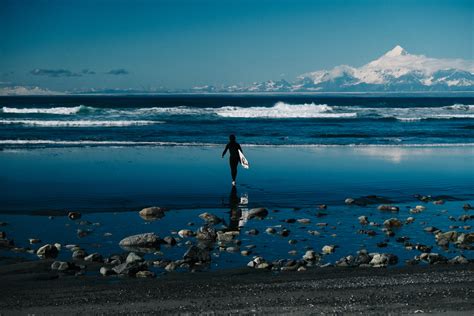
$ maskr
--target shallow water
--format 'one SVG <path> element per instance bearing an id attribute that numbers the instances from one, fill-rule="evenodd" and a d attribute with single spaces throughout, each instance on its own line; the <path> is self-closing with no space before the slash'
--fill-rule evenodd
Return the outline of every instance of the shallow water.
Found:
<path id="1" fill-rule="evenodd" d="M 467 232 L 463 227 L 473 223 L 449 220 L 450 215 L 456 219 L 467 212 L 462 209 L 464 202 L 474 204 L 474 147 L 431 148 L 427 147 L 405 148 L 383 148 L 366 146 L 351 148 L 342 147 L 326 148 L 243 147 L 252 166 L 249 171 L 240 169 L 236 197 L 245 197 L 248 202 L 238 207 L 243 210 L 258 206 L 267 207 L 271 212 L 265 220 L 251 219 L 240 229 L 241 251 L 249 244 L 257 245 L 252 254 L 262 255 L 266 260 L 300 258 L 309 246 L 319 252 L 324 245 L 337 245 L 336 253 L 322 257 L 324 262 L 331 263 L 362 248 L 376 252 L 393 253 L 399 256 L 400 263 L 417 255 L 420 251 L 403 249 L 403 244 L 394 241 L 397 237 L 408 236 L 413 244 L 420 243 L 433 246 L 433 252 L 439 252 L 450 258 L 460 253 L 469 258 L 473 258 L 472 251 L 465 251 L 452 247 L 446 252 L 436 246 L 434 236 L 422 230 L 427 226 L 435 226 L 444 231 L 451 225 L 458 225 L 457 232 Z M 20 246 L 28 246 L 28 238 L 40 238 L 42 243 L 80 244 L 88 253 L 99 252 L 105 255 L 122 252 L 117 242 L 129 235 L 153 231 L 162 237 L 184 228 L 195 230 L 204 223 L 197 216 L 206 210 L 230 222 L 229 211 L 232 197 L 227 160 L 220 157 L 222 147 L 206 147 L 140 148 L 58 148 L 27 150 L 7 150 L 0 153 L 0 164 L 4 167 L 0 180 L 0 220 L 10 224 L 0 228 Z M 415 217 L 415 223 L 404 225 L 389 241 L 387 248 L 378 248 L 375 244 L 387 238 L 378 227 L 362 227 L 356 219 L 361 215 L 367 215 L 370 221 L 382 224 L 385 219 L 396 217 L 403 221 L 409 216 Z M 376 208 L 378 204 L 362 207 L 345 205 L 343 199 L 373 194 L 388 198 L 401 208 L 399 213 L 380 212 Z M 243 267 L 252 258 L 222 251 L 217 248 L 213 252 L 211 269 Z M 153 205 L 171 207 L 162 220 L 146 222 L 137 215 L 140 208 Z M 180 259 L 188 247 L 183 245 L 178 247 L 162 247 L 163 256 L 148 254 L 147 258 Z M 419 202 L 412 196 L 416 193 L 426 195 L 446 195 L 446 205 Z M 291 231 L 290 236 L 269 235 L 264 232 L 270 225 L 278 230 L 286 228 Z M 82 212 L 85 223 L 70 220 L 64 215 L 71 210 Z M 420 214 L 410 214 L 408 207 L 423 204 L 428 208 Z M 282 221 L 289 219 L 309 218 L 310 224 L 289 224 Z M 373 237 L 356 233 L 360 229 L 374 229 L 379 234 Z M 0 251 L 1 256 L 24 256 L 35 259 L 34 255 Z M 326 216 L 317 217 L 319 204 L 327 204 Z M 90 230 L 90 235 L 81 238 L 77 236 L 77 229 Z M 244 233 L 253 227 L 261 231 L 256 237 Z M 60 258 L 69 260 L 71 253 L 67 250 L 61 250 Z M 320 231 L 320 236 L 309 235 L 308 230 Z M 288 244 L 289 239 L 298 240 L 295 245 Z M 322 227 L 316 225 L 323 222 L 329 225 Z M 195 226 L 187 227 L 188 222 L 194 222 Z M 288 254 L 292 250 L 297 250 L 296 255 Z M 108 238 L 103 233 L 112 233 Z M 55 215 L 50 220 L 47 215 Z"/>

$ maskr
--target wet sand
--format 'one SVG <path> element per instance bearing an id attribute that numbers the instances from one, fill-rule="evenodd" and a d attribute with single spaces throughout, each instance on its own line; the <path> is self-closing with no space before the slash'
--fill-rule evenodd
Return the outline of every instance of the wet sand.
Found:
<path id="1" fill-rule="evenodd" d="M 202 314 L 331 314 L 339 313 L 361 314 L 404 314 L 423 313 L 471 315 L 474 310 L 474 265 L 416 267 L 369 269 L 324 268 L 295 273 L 272 274 L 268 271 L 258 271 L 250 269 L 231 270 L 209 273 L 180 273 L 170 274 L 157 279 L 137 279 L 123 278 L 115 279 L 87 276 L 77 277 L 57 274 L 48 271 L 50 261 L 40 261 L 14 264 L 0 267 L 0 312 L 5 315 L 46 314 L 50 315 L 79 314 L 175 314 L 179 313 Z"/>

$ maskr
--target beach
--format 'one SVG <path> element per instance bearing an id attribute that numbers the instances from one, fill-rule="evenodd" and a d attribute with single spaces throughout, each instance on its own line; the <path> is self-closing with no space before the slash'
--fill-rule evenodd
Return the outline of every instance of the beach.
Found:
<path id="1" fill-rule="evenodd" d="M 31 312 L 60 314 L 67 309 L 81 313 L 87 310 L 106 313 L 187 312 L 285 313 L 388 312 L 395 313 L 473 311 L 472 249 L 468 241 L 461 243 L 456 239 L 471 233 L 472 211 L 464 208 L 466 204 L 473 205 L 473 148 L 462 146 L 436 147 L 381 147 L 367 146 L 345 147 L 246 146 L 242 144 L 251 165 L 249 170 L 240 169 L 237 187 L 232 191 L 227 159 L 219 158 L 223 148 L 216 146 L 43 148 L 29 149 L 6 149 L 0 152 L 0 162 L 5 167 L 0 184 L 2 193 L 1 230 L 15 244 L 1 249 L 0 272 L 4 292 L 0 308 L 6 314 Z M 118 245 L 124 238 L 145 233 L 154 233 L 161 241 L 149 248 L 129 248 Z M 120 262 L 127 262 L 131 251 L 136 255 L 145 280 L 134 276 L 133 268 L 117 274 L 111 270 Z M 38 258 L 37 250 L 45 244 L 57 245 L 60 251 L 53 257 Z M 210 261 L 199 262 L 187 255 L 190 248 L 203 246 Z M 153 206 L 165 209 L 158 217 L 144 218 L 138 211 Z M 264 207 L 268 214 L 248 218 L 248 213 Z M 438 235 L 455 231 L 446 245 L 441 243 Z M 395 218 L 400 220 L 401 227 L 388 227 L 386 221 Z M 396 206 L 399 210 L 379 210 L 381 205 Z M 108 267 L 108 276 L 101 276 L 100 267 Z M 68 262 L 67 266 L 59 269 L 53 262 Z M 78 297 L 77 304 L 70 305 L 71 294 Z M 81 214 L 79 219 L 71 219 L 70 212 Z M 220 235 L 202 229 L 211 226 Z M 202 240 L 198 232 L 210 234 Z M 373 264 L 375 254 L 381 261 Z M 247 212 L 247 220 L 238 220 Z M 240 212 L 236 222 L 234 211 Z"/>

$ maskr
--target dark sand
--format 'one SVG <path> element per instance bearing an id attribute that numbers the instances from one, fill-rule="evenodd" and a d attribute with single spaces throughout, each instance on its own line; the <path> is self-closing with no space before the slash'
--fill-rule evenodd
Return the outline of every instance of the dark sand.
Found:
<path id="1" fill-rule="evenodd" d="M 153 279 L 143 279 L 85 276 L 75 277 L 48 272 L 51 260 L 11 264 L 0 267 L 0 315 L 29 314 L 164 314 L 180 313 L 229 314 L 325 314 L 329 313 L 374 314 L 452 313 L 471 316 L 474 311 L 474 265 L 450 265 L 420 266 L 389 269 L 381 268 L 354 269 L 336 268 L 316 268 L 305 271 L 274 274 L 270 272 L 246 269 L 208 273 L 173 273 Z"/>

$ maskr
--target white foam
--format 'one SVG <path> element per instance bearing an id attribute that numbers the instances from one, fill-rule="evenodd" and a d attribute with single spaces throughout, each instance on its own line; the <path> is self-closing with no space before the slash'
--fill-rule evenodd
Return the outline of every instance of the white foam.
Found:
<path id="1" fill-rule="evenodd" d="M 225 146 L 225 144 L 196 142 L 172 142 L 150 141 L 104 141 L 82 140 L 73 141 L 59 140 L 35 140 L 11 139 L 9 140 L 0 140 L 0 145 L 54 145 L 77 146 L 147 146 L 154 146 L 201 147 L 214 147 Z M 406 144 L 278 144 L 260 144 L 242 143 L 241 145 L 246 147 L 265 148 L 337 148 L 342 147 L 365 148 L 391 148 L 406 147 L 411 148 L 438 147 L 442 148 L 447 147 L 474 147 L 474 143 L 430 143 L 424 144 L 420 143 Z"/>
<path id="2" fill-rule="evenodd" d="M 123 127 L 128 126 L 147 125 L 160 124 L 165 123 L 160 121 L 153 121 L 137 120 L 133 121 L 119 120 L 114 121 L 109 120 L 105 121 L 93 120 L 73 120 L 69 121 L 61 120 L 0 120 L 0 125 L 7 125 L 14 124 L 31 126 L 48 127 Z"/>
<path id="3" fill-rule="evenodd" d="M 19 108 L 3 107 L 2 110 L 3 113 L 24 114 L 42 114 L 65 115 L 71 115 L 76 114 L 88 107 L 81 106 L 71 107 L 65 107 L 43 108 Z"/>
<path id="4" fill-rule="evenodd" d="M 313 104 L 315 103 L 307 104 L 290 104 L 282 102 L 278 102 L 272 107 L 232 107 L 230 106 L 213 109 L 218 116 L 232 118 L 309 118 L 352 118 L 357 116 L 357 113 L 352 112 L 342 113 L 335 113 L 331 107 L 325 104 Z"/>

